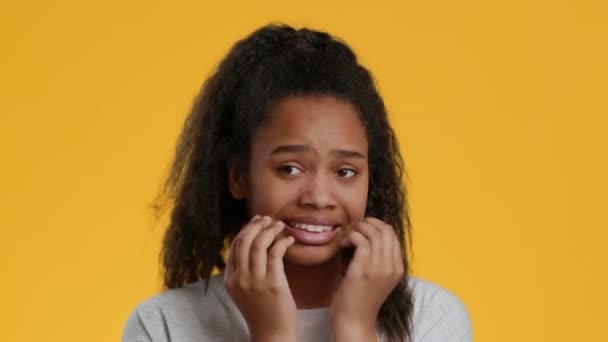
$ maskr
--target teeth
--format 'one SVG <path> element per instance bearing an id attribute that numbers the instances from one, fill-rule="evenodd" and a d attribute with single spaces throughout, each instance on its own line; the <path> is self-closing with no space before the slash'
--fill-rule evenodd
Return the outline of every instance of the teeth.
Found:
<path id="1" fill-rule="evenodd" d="M 292 226 L 295 228 L 304 230 L 312 232 L 324 232 L 331 231 L 333 227 L 333 226 L 312 225 L 309 224 L 295 223 Z"/>

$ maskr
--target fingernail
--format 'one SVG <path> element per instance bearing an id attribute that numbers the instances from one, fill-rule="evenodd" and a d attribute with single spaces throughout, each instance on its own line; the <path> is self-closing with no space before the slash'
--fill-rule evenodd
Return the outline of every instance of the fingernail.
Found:
<path id="1" fill-rule="evenodd" d="M 276 225 L 282 228 L 286 225 L 285 224 L 283 221 L 278 221 L 277 220 Z"/>
<path id="2" fill-rule="evenodd" d="M 256 220 L 260 218 L 260 215 L 257 215 L 256 213 L 256 215 L 252 217 L 251 221 Z"/>
<path id="3" fill-rule="evenodd" d="M 262 217 L 262 220 L 267 223 L 271 222 L 273 220 L 269 217 L 271 216 L 266 216 L 266 215 Z"/>

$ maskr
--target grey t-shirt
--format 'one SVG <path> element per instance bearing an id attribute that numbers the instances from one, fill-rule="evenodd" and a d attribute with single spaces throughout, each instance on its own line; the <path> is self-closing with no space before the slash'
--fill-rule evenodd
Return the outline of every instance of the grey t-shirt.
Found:
<path id="1" fill-rule="evenodd" d="M 204 294 L 204 281 L 200 281 L 178 289 L 167 290 L 140 303 L 130 314 L 123 331 L 122 342 L 190 342 L 249 341 L 249 333 L 245 320 L 223 286 L 223 273 L 210 277 L 208 293 Z M 465 306 L 456 296 L 447 290 L 428 281 L 409 276 L 409 285 L 413 292 L 414 302 L 412 342 L 467 342 L 472 340 L 471 322 Z M 332 342 L 331 328 L 328 308 L 298 309 L 298 342 Z M 379 342 L 384 340 L 379 333 Z"/>

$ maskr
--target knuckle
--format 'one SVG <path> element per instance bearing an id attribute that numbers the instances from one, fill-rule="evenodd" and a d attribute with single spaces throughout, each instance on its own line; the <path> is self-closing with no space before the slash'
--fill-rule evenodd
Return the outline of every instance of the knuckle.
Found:
<path id="1" fill-rule="evenodd" d="M 384 226 L 384 230 L 389 233 L 393 235 L 397 235 L 395 234 L 395 230 L 393 226 L 388 224 Z"/>
<path id="2" fill-rule="evenodd" d="M 251 290 L 254 292 L 263 292 L 265 291 L 267 287 L 265 283 L 262 281 L 257 281 L 251 286 Z"/>
<path id="3" fill-rule="evenodd" d="M 243 290 L 248 290 L 250 287 L 250 283 L 247 279 L 241 278 L 239 278 L 235 285 L 240 289 Z"/>
<path id="4" fill-rule="evenodd" d="M 251 245 L 251 249 L 250 249 L 252 253 L 258 253 L 262 251 L 263 249 L 260 242 L 256 242 Z"/>
<path id="5" fill-rule="evenodd" d="M 269 257 L 275 259 L 280 257 L 282 253 L 282 249 L 280 245 L 279 245 L 272 248 L 269 253 Z"/>
<path id="6" fill-rule="evenodd" d="M 394 277 L 394 270 L 388 268 L 381 271 L 381 277 L 387 278 L 390 279 Z"/>
<path id="7" fill-rule="evenodd" d="M 368 243 L 366 242 L 357 248 L 357 249 L 360 253 L 361 254 L 365 255 L 369 255 L 370 251 L 370 248 Z"/>
<path id="8" fill-rule="evenodd" d="M 282 292 L 280 287 L 275 285 L 269 288 L 269 292 L 273 295 L 277 295 L 281 293 Z"/>
<path id="9" fill-rule="evenodd" d="M 362 237 L 360 238 L 361 244 L 361 248 L 368 250 L 371 246 L 371 241 L 364 237 Z"/>
<path id="10" fill-rule="evenodd" d="M 273 294 L 277 294 L 281 292 L 282 292 L 282 287 L 280 283 L 277 279 L 270 278 L 266 285 L 267 292 L 268 291 Z"/>
<path id="11" fill-rule="evenodd" d="M 242 248 L 247 245 L 249 241 L 249 237 L 248 234 L 244 234 L 236 237 L 235 240 L 236 245 L 238 248 Z"/>
<path id="12" fill-rule="evenodd" d="M 372 238 L 375 239 L 381 239 L 383 235 L 381 231 L 374 229 L 371 233 Z"/>

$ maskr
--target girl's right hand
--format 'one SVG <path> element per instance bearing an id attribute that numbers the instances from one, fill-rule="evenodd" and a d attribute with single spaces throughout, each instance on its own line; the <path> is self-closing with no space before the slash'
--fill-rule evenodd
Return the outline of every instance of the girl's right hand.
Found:
<path id="1" fill-rule="evenodd" d="M 269 216 L 260 217 L 256 215 L 249 223 L 244 226 L 234 239 L 230 247 L 224 278 L 224 284 L 227 291 L 239 309 L 248 325 L 252 341 L 297 341 L 297 309 L 286 278 L 282 259 L 288 247 L 292 245 L 295 241 L 293 237 L 281 238 L 277 239 L 278 234 L 284 229 L 284 223 L 280 221 L 273 222 Z"/>

